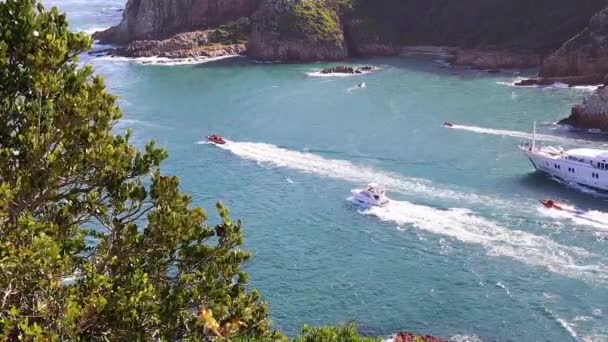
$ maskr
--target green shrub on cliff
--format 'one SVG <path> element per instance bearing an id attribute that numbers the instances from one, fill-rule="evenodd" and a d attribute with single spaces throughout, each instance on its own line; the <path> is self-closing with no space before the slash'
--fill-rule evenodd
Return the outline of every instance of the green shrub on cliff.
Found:
<path id="1" fill-rule="evenodd" d="M 93 75 L 91 66 L 79 67 L 76 56 L 90 48 L 90 37 L 69 31 L 66 17 L 55 9 L 47 11 L 36 0 L 5 0 L 0 5 L 0 340 L 203 340 L 211 337 L 250 336 L 263 339 L 272 337 L 267 310 L 258 293 L 247 291 L 248 277 L 241 267 L 251 256 L 241 249 L 243 242 L 241 223 L 230 220 L 227 209 L 217 206 L 223 222 L 209 226 L 204 209 L 192 207 L 190 196 L 179 191 L 179 178 L 161 175 L 158 167 L 168 155 L 151 141 L 142 152 L 129 143 L 130 133 L 114 135 L 111 128 L 122 117 L 115 98 L 106 92 L 102 79 Z"/>
<path id="2" fill-rule="evenodd" d="M 216 43 L 227 44 L 236 44 L 246 42 L 249 34 L 251 30 L 251 24 L 248 18 L 242 18 L 238 20 L 230 22 L 226 24 L 220 26 L 214 31 L 214 35 L 212 41 Z"/>
<path id="3" fill-rule="evenodd" d="M 279 19 L 279 31 L 281 39 L 302 38 L 308 38 L 320 42 L 332 42 L 338 44 L 342 41 L 342 33 L 336 9 L 331 6 L 323 0 L 309 0 L 294 4 L 290 11 L 281 15 Z"/>

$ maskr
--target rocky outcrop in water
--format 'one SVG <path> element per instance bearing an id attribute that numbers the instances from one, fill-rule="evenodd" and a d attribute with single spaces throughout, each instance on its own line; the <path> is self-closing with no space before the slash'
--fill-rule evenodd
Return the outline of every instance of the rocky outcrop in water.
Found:
<path id="1" fill-rule="evenodd" d="M 587 76 L 596 75 L 596 77 L 601 78 L 608 73 L 608 8 L 594 15 L 589 24 L 582 32 L 562 45 L 560 49 L 544 60 L 540 72 L 540 77 L 557 77 L 580 76 Z"/>
<path id="2" fill-rule="evenodd" d="M 326 68 L 322 70 L 321 71 L 322 74 L 360 74 L 368 72 L 371 72 L 375 70 L 375 67 L 367 65 L 365 66 L 356 67 L 346 66 L 338 66 Z"/>
<path id="3" fill-rule="evenodd" d="M 424 336 L 415 334 L 410 332 L 402 332 L 398 334 L 394 338 L 393 342 L 448 342 L 447 340 L 438 338 L 428 335 Z"/>
<path id="4" fill-rule="evenodd" d="M 284 0 L 262 0 L 260 7 L 251 18 L 252 24 L 251 34 L 248 41 L 248 55 L 255 60 L 287 61 L 343 60 L 349 55 L 337 10 L 325 1 L 313 0 L 302 0 L 298 1 Z"/>
<path id="5" fill-rule="evenodd" d="M 240 20 L 221 26 L 217 29 L 204 30 L 182 33 L 176 35 L 168 39 L 162 40 L 139 40 L 131 42 L 123 46 L 105 51 L 111 55 L 135 58 L 142 57 L 160 57 L 174 59 L 181 59 L 205 57 L 217 57 L 231 55 L 241 55 L 246 53 L 246 38 L 250 25 L 249 21 L 245 18 L 241 18 Z"/>
<path id="6" fill-rule="evenodd" d="M 565 84 L 570 86 L 589 85 L 595 85 L 607 83 L 608 79 L 605 75 L 601 74 L 591 74 L 593 75 L 575 76 L 552 77 L 525 79 L 515 83 L 515 86 L 546 86 L 560 83 Z"/>
<path id="7" fill-rule="evenodd" d="M 188 32 L 215 27 L 240 18 L 250 16 L 258 6 L 259 0 L 128 0 L 123 15 L 122 23 L 107 30 L 97 33 L 93 36 L 103 43 L 124 44 L 136 40 L 159 40 L 166 39 L 178 33 Z"/>
<path id="8" fill-rule="evenodd" d="M 566 118 L 558 123 L 563 124 L 583 129 L 599 129 L 604 131 L 608 131 L 608 87 L 600 87 L 595 93 L 588 96 L 584 99 L 582 103 L 573 107 L 570 117 Z"/>

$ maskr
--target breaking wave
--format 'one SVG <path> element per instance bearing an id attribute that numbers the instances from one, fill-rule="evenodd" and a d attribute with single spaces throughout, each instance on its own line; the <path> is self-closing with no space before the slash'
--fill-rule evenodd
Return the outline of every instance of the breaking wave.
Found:
<path id="1" fill-rule="evenodd" d="M 392 222 L 402 225 L 411 225 L 419 229 L 430 233 L 449 237 L 468 244 L 481 245 L 491 256 L 507 257 L 529 265 L 542 267 L 554 273 L 569 277 L 595 282 L 608 283 L 608 267 L 602 264 L 583 264 L 582 261 L 598 257 L 581 248 L 565 246 L 545 237 L 522 231 L 512 230 L 478 216 L 466 209 L 455 209 L 443 210 L 404 201 L 392 201 L 383 207 L 372 207 L 361 211 L 362 214 L 374 216 L 383 221 Z"/>
<path id="2" fill-rule="evenodd" d="M 117 62 L 122 62 L 135 63 L 143 65 L 175 66 L 186 65 L 191 65 L 207 63 L 221 60 L 225 59 L 241 57 L 243 56 L 239 55 L 228 55 L 216 57 L 197 57 L 176 59 L 172 58 L 160 57 L 143 57 L 135 58 L 121 57 L 117 57 L 106 55 L 105 56 L 97 57 L 97 59 L 110 61 Z"/>
<path id="3" fill-rule="evenodd" d="M 588 92 L 592 92 L 598 89 L 602 85 L 571 86 L 564 83 L 558 82 L 548 85 L 529 85 L 521 86 L 515 85 L 523 80 L 527 80 L 529 78 L 521 77 L 517 77 L 509 81 L 500 81 L 496 82 L 496 84 L 508 86 L 518 88 L 530 88 L 553 89 L 573 89 Z"/>

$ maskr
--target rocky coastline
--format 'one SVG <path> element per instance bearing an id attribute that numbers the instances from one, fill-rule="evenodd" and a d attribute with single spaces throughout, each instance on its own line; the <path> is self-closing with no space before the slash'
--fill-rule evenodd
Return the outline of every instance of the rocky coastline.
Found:
<path id="1" fill-rule="evenodd" d="M 422 54 L 443 58 L 452 65 L 473 67 L 494 72 L 501 69 L 538 67 L 539 77 L 516 83 L 521 86 L 544 85 L 563 83 L 571 85 L 593 85 L 606 84 L 608 72 L 608 4 L 603 0 L 540 0 L 531 8 L 528 0 L 465 0 L 458 2 L 431 0 L 425 2 L 376 0 L 169 0 L 128 0 L 121 24 L 93 35 L 101 43 L 121 44 L 106 51 L 113 56 L 136 57 L 159 57 L 174 59 L 246 55 L 255 60 L 292 62 L 339 61 L 358 56 L 371 57 Z M 589 102 L 573 108 L 572 115 L 562 122 L 576 127 L 608 129 L 604 112 L 597 112 Z M 364 71 L 347 69 L 326 72 L 358 73 Z"/>
<path id="2" fill-rule="evenodd" d="M 373 0 L 352 1 L 345 0 L 169 0 L 160 2 L 153 0 L 128 0 L 122 22 L 117 26 L 95 34 L 100 43 L 129 44 L 137 43 L 127 48 L 114 50 L 116 54 L 127 56 L 164 53 L 170 58 L 175 54 L 168 52 L 166 46 L 180 40 L 177 34 L 192 33 L 186 36 L 198 36 L 196 32 L 212 30 L 244 17 L 248 22 L 243 43 L 247 41 L 246 54 L 253 59 L 264 61 L 335 61 L 357 56 L 391 56 L 403 54 L 403 50 L 422 45 L 438 47 L 456 45 L 449 49 L 451 63 L 485 69 L 541 67 L 541 78 L 588 76 L 589 70 L 576 65 L 580 64 L 589 65 L 594 74 L 606 72 L 603 57 L 582 59 L 581 54 L 588 56 L 605 55 L 601 42 L 608 32 L 605 27 L 608 20 L 604 0 L 580 0 L 576 5 L 567 0 L 541 0 L 532 12 L 526 0 L 466 0 L 456 4 L 438 0 L 433 0 L 420 4 L 409 1 L 387 4 L 393 11 L 381 11 L 385 6 Z M 173 49 L 178 57 L 199 54 L 198 45 L 184 49 Z M 478 21 L 485 27 L 483 31 L 469 23 Z M 518 12 L 519 16 L 505 17 L 504 13 Z M 556 19 L 563 24 L 555 29 Z M 240 53 L 246 52 L 240 46 Z"/>
<path id="3" fill-rule="evenodd" d="M 174 59 L 181 59 L 207 57 L 213 58 L 217 57 L 235 55 L 244 55 L 246 52 L 246 44 L 243 42 L 219 42 L 217 39 L 217 31 L 213 30 L 205 30 L 178 34 L 168 39 L 162 40 L 150 40 L 134 41 L 126 45 L 115 48 L 107 49 L 101 52 L 114 56 L 134 58 L 151 57 L 156 57 Z"/>
<path id="4" fill-rule="evenodd" d="M 447 340 L 428 335 L 418 335 L 414 333 L 408 332 L 401 332 L 394 336 L 393 342 L 448 342 Z"/>

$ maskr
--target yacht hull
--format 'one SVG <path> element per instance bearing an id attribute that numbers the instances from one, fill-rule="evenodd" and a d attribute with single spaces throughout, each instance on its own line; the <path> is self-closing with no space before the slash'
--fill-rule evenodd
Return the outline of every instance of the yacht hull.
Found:
<path id="1" fill-rule="evenodd" d="M 603 191 L 608 191 L 608 170 L 601 170 L 592 166 L 591 163 L 587 164 L 555 156 L 547 156 L 537 152 L 522 148 L 523 152 L 528 158 L 535 169 L 541 173 L 558 179 L 568 183 L 574 183 L 591 188 Z"/>

